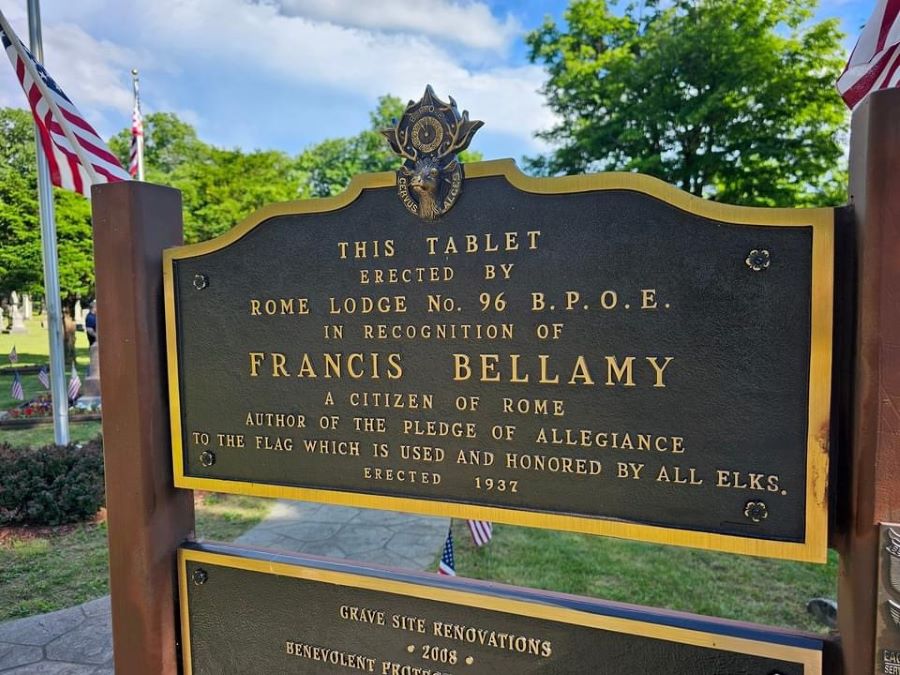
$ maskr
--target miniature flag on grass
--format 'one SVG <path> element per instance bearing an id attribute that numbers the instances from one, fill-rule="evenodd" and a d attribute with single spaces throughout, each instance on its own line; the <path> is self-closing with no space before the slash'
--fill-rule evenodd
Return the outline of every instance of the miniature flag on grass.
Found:
<path id="1" fill-rule="evenodd" d="M 79 396 L 81 385 L 81 381 L 74 363 L 73 363 L 69 380 L 67 393 L 69 401 L 72 402 L 76 401 Z"/>
<path id="2" fill-rule="evenodd" d="M 50 389 L 50 383 L 49 374 L 47 366 L 42 366 L 38 374 L 38 379 L 45 389 Z"/>
<path id="3" fill-rule="evenodd" d="M 18 372 L 15 372 L 13 382 L 11 388 L 11 397 L 16 400 L 24 401 L 24 397 L 25 399 L 23 386 L 20 378 Z"/>
<path id="4" fill-rule="evenodd" d="M 473 541 L 476 546 L 480 547 L 488 543 L 492 537 L 492 524 L 490 521 L 472 520 L 468 520 L 467 522 Z"/>
<path id="5" fill-rule="evenodd" d="M 55 81 L 13 32 L 4 16 L 0 12 L 0 39 L 26 96 L 34 118 L 43 151 L 46 157 L 53 185 L 74 191 L 90 197 L 90 185 L 128 180 L 130 176 Z"/>
<path id="6" fill-rule="evenodd" d="M 853 110 L 871 91 L 896 87 L 900 84 L 900 0 L 879 0 L 874 13 L 867 23 L 850 57 L 848 64 L 837 82 L 838 91 L 848 106 Z"/>
<path id="7" fill-rule="evenodd" d="M 12 349 L 8 355 L 9 362 L 12 364 L 18 363 L 18 357 L 15 345 Z"/>
<path id="8" fill-rule="evenodd" d="M 456 576 L 455 567 L 455 562 L 453 548 L 452 528 L 449 529 L 439 566 L 438 572 L 443 575 Z"/>

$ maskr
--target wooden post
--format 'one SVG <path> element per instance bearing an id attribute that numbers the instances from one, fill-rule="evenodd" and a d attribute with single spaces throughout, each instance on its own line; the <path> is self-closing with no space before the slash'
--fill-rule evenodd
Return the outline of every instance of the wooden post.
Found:
<path id="1" fill-rule="evenodd" d="M 193 492 L 173 488 L 168 416 L 162 276 L 162 249 L 182 243 L 181 199 L 178 190 L 140 182 L 121 182 L 92 188 L 101 382 L 114 650 L 116 672 L 132 675 L 173 675 L 179 672 L 176 565 L 176 547 L 194 533 Z"/>
<path id="2" fill-rule="evenodd" d="M 900 520 L 900 183 L 900 89 L 875 92 L 853 114 L 850 163 L 850 180 L 857 284 L 855 350 L 851 423 L 846 439 L 849 444 L 838 462 L 837 533 L 835 540 L 841 555 L 838 617 L 842 643 L 844 673 L 855 675 L 873 672 L 875 665 L 875 631 L 877 587 L 878 522 Z M 838 256 L 853 256 L 854 250 L 838 251 Z"/>

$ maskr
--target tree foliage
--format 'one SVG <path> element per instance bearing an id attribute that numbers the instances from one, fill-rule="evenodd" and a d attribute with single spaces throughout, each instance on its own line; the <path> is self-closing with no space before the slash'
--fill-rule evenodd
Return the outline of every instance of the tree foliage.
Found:
<path id="1" fill-rule="evenodd" d="M 406 106 L 399 98 L 387 95 L 379 98 L 376 108 L 370 114 L 370 127 L 353 137 L 330 139 L 309 147 L 300 156 L 298 162 L 302 177 L 302 197 L 323 197 L 333 195 L 344 190 L 353 176 L 358 174 L 385 171 L 395 171 L 402 162 L 390 149 L 380 131 L 391 127 L 402 115 Z M 465 151 L 459 157 L 464 162 L 479 161 L 482 157 L 479 152 Z"/>
<path id="2" fill-rule="evenodd" d="M 200 139 L 195 129 L 172 113 L 161 112 L 145 115 L 145 180 L 178 188 L 182 194 L 186 242 L 196 242 L 222 234 L 264 204 L 302 198 L 330 196 L 344 190 L 352 177 L 359 173 L 395 170 L 401 161 L 391 153 L 379 130 L 390 126 L 405 107 L 396 97 L 383 96 L 370 116 L 370 126 L 355 136 L 327 140 L 308 148 L 295 157 L 280 151 L 222 149 Z M 15 290 L 42 295 L 43 275 L 37 197 L 33 126 L 28 112 L 16 109 L 0 109 L 0 242 L 0 296 Z M 73 303 L 76 297 L 92 297 L 94 284 L 90 203 L 81 196 L 54 188 L 62 296 Z M 131 128 L 124 128 L 109 141 L 110 149 L 127 165 L 131 140 Z M 479 158 L 478 154 L 468 153 L 468 162 Z"/>
<path id="3" fill-rule="evenodd" d="M 15 290 L 43 297 L 43 272 L 33 122 L 29 112 L 17 109 L 0 109 L 0 242 L 0 295 L 7 295 Z M 85 296 L 92 290 L 94 278 L 93 271 L 90 208 L 88 201 L 72 192 L 53 189 L 59 259 L 60 287 L 63 298 L 72 302 L 79 296 Z"/>
<path id="4" fill-rule="evenodd" d="M 638 171 L 654 175 L 694 194 L 737 204 L 789 206 L 843 201 L 845 176 L 841 169 L 848 116 L 833 87 L 844 61 L 837 21 L 811 22 L 815 0 L 678 0 L 665 3 L 654 0 L 628 5 L 621 14 L 612 12 L 606 0 L 573 0 L 566 12 L 564 27 L 549 19 L 527 37 L 532 62 L 543 64 L 550 76 L 543 90 L 551 109 L 560 117 L 560 123 L 540 136 L 557 145 L 551 155 L 530 160 L 533 171 L 549 174 L 604 170 Z"/>

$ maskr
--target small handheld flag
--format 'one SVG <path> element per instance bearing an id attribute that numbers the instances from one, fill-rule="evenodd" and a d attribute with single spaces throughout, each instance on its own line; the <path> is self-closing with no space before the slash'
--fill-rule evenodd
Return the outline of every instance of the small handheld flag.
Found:
<path id="1" fill-rule="evenodd" d="M 455 562 L 453 548 L 452 527 L 448 531 L 447 537 L 440 562 L 438 572 L 443 575 L 452 576 L 456 576 L 455 567 Z"/>
<path id="2" fill-rule="evenodd" d="M 8 358 L 11 364 L 15 364 L 18 363 L 18 357 L 16 349 L 15 345 L 14 347 L 13 345 L 12 349 L 8 355 Z"/>
<path id="3" fill-rule="evenodd" d="M 90 197 L 90 185 L 128 180 L 129 176 L 112 153 L 43 66 L 34 57 L 12 30 L 0 11 L 0 39 L 27 98 L 35 121 L 43 151 L 46 156 L 53 185 L 74 191 Z"/>
<path id="4" fill-rule="evenodd" d="M 476 546 L 480 547 L 488 543 L 492 537 L 492 524 L 490 521 L 472 520 L 468 520 L 467 522 L 473 541 Z"/>
<path id="5" fill-rule="evenodd" d="M 900 0 L 879 0 L 872 16 L 865 26 L 852 53 L 845 69 L 837 82 L 838 91 L 848 106 L 853 109 L 872 91 L 900 86 Z"/>
<path id="6" fill-rule="evenodd" d="M 23 386 L 19 376 L 18 372 L 14 372 L 14 379 L 11 388 L 11 397 L 16 400 L 24 401 L 24 397 L 25 399 Z"/>
<path id="7" fill-rule="evenodd" d="M 46 366 L 42 366 L 38 374 L 38 379 L 45 389 L 50 389 L 50 385 L 49 372 Z"/>
<path id="8" fill-rule="evenodd" d="M 67 395 L 70 402 L 73 402 L 77 400 L 79 396 L 81 385 L 81 381 L 74 363 L 73 364 L 71 370 L 71 374 L 69 379 Z"/>

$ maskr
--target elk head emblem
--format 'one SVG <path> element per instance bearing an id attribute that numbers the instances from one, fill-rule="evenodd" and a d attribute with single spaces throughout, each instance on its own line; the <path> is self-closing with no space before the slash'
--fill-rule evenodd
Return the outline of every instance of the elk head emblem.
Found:
<path id="1" fill-rule="evenodd" d="M 457 154 L 467 148 L 475 132 L 484 124 L 480 121 L 470 121 L 466 110 L 461 115 L 452 96 L 449 104 L 438 100 L 429 84 L 420 102 L 410 101 L 401 118 L 392 128 L 383 131 L 393 151 L 405 160 L 398 174 L 398 192 L 406 208 L 423 219 L 431 221 L 445 213 L 452 207 L 461 192 L 463 173 Z"/>

